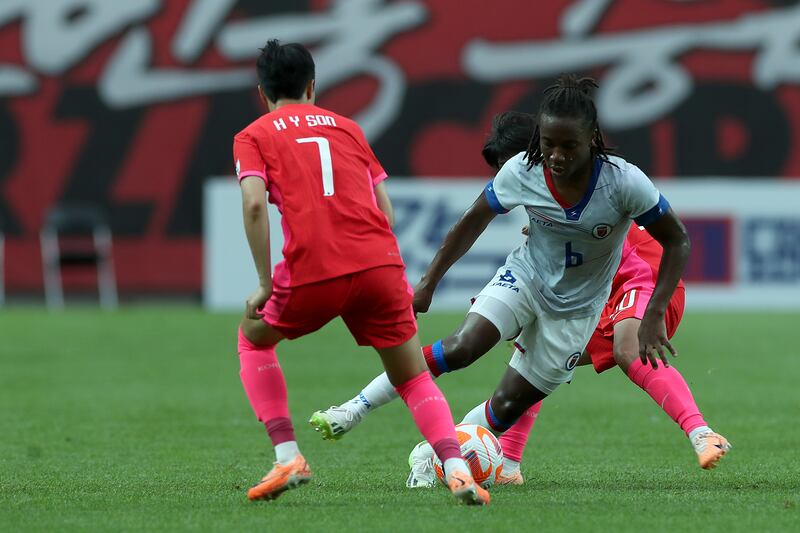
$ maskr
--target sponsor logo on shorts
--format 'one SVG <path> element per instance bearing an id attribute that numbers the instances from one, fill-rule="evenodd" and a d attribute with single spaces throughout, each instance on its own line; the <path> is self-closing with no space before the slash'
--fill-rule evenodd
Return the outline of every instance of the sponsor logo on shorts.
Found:
<path id="1" fill-rule="evenodd" d="M 491 286 L 496 286 L 506 288 L 518 293 L 519 292 L 519 288 L 515 286 L 516 279 L 513 275 L 510 270 L 507 269 L 505 273 L 498 276 L 498 281 L 494 282 Z"/>
<path id="2" fill-rule="evenodd" d="M 573 370 L 576 366 L 580 357 L 581 352 L 575 352 L 570 355 L 566 361 L 565 368 L 569 371 Z"/>
<path id="3" fill-rule="evenodd" d="M 509 269 L 507 269 L 505 273 L 506 274 L 501 274 L 498 279 L 501 281 L 511 283 L 515 283 L 516 279 L 513 275 Z"/>
<path id="4" fill-rule="evenodd" d="M 595 238 L 599 239 L 603 239 L 608 236 L 611 232 L 612 227 L 608 224 L 602 223 L 595 226 L 592 230 L 592 234 Z"/>

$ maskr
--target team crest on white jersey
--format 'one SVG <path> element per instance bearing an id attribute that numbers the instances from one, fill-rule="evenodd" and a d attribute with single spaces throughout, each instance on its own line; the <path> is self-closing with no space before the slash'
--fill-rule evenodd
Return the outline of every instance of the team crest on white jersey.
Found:
<path id="1" fill-rule="evenodd" d="M 602 223 L 596 225 L 592 230 L 592 234 L 595 238 L 599 239 L 603 239 L 608 236 L 611 232 L 612 228 L 609 224 Z"/>
<path id="2" fill-rule="evenodd" d="M 569 356 L 565 364 L 566 370 L 571 371 L 576 367 L 581 354 L 580 352 L 575 352 Z"/>

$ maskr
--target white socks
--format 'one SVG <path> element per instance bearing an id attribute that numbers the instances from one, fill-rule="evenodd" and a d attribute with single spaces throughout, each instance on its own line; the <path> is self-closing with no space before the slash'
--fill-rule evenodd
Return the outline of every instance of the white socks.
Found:
<path id="1" fill-rule="evenodd" d="M 694 437 L 695 437 L 700 434 L 707 432 L 712 432 L 711 428 L 707 426 L 701 426 L 694 429 L 689 433 L 688 437 L 690 441 L 693 441 Z"/>
<path id="2" fill-rule="evenodd" d="M 453 470 L 457 470 L 467 474 L 471 475 L 471 471 L 464 460 L 465 459 L 459 458 L 451 458 L 446 460 L 443 464 L 445 475 L 445 479 L 448 481 Z"/>
<path id="3" fill-rule="evenodd" d="M 300 452 L 296 441 L 288 441 L 279 444 L 274 447 L 277 462 L 283 465 L 289 464 Z"/>
<path id="4" fill-rule="evenodd" d="M 507 476 L 507 475 L 512 474 L 520 469 L 520 463 L 511 459 L 504 457 L 503 464 L 503 469 L 502 473 Z"/>
<path id="5" fill-rule="evenodd" d="M 361 416 L 379 407 L 388 403 L 398 397 L 394 387 L 390 382 L 386 373 L 383 373 L 371 381 L 356 397 L 341 406 Z"/>

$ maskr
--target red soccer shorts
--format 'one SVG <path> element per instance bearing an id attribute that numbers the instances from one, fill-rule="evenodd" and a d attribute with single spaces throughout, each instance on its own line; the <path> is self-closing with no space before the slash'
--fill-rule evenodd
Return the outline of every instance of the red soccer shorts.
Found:
<path id="1" fill-rule="evenodd" d="M 273 285 L 273 294 L 263 308 L 265 321 L 289 339 L 297 338 L 317 330 L 339 315 L 359 345 L 386 348 L 397 346 L 412 338 L 418 330 L 412 307 L 413 291 L 407 280 L 402 266 L 387 265 L 314 283 L 289 288 L 278 285 Z"/>
<path id="2" fill-rule="evenodd" d="M 641 320 L 652 294 L 652 287 L 631 289 L 626 292 L 619 291 L 615 293 L 605 306 L 598 324 L 586 348 L 591 357 L 594 368 L 599 373 L 616 366 L 613 354 L 614 325 L 622 320 L 629 318 L 634 318 Z M 672 337 L 677 329 L 682 317 L 685 301 L 685 289 L 680 285 L 675 291 L 667 307 L 665 318 L 665 322 L 668 338 Z"/>

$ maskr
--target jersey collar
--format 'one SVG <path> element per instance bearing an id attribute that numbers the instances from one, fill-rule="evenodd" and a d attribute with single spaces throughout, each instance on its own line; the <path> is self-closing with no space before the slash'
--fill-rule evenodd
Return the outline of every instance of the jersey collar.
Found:
<path id="1" fill-rule="evenodd" d="M 589 202 L 595 189 L 603 163 L 602 159 L 595 158 L 588 188 L 581 200 L 575 206 L 570 206 L 558 193 L 552 178 L 549 168 L 543 164 L 543 172 L 546 184 L 552 196 L 564 211 L 566 219 L 572 221 L 579 220 L 583 210 Z"/>

